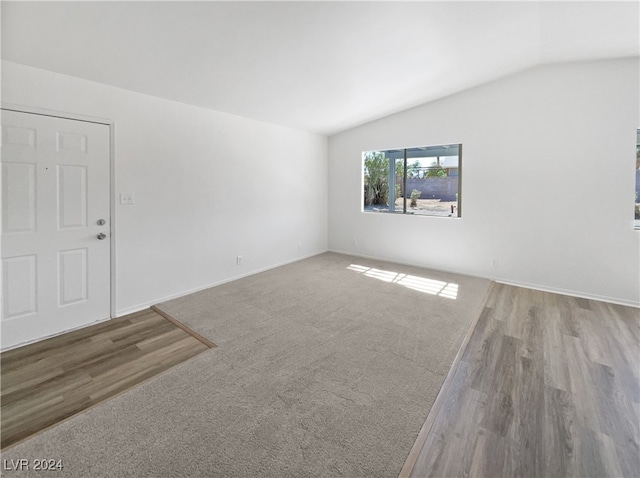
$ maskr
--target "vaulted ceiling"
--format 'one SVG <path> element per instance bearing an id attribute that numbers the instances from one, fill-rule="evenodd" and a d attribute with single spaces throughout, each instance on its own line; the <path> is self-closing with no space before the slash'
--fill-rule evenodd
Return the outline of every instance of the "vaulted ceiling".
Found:
<path id="1" fill-rule="evenodd" d="M 2 59 L 144 93 L 269 122 L 325 134 L 330 134 L 457 92 L 542 63 L 639 56 L 639 2 L 227 2 L 2 2 Z"/>

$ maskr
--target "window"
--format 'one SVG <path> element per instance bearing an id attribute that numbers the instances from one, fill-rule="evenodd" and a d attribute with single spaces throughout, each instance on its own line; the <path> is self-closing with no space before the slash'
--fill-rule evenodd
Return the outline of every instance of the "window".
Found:
<path id="1" fill-rule="evenodd" d="M 462 144 L 445 145 L 363 152 L 363 212 L 406 214 L 451 217 L 461 217 L 461 168 Z"/>
<path id="2" fill-rule="evenodd" d="M 635 187 L 635 228 L 640 230 L 640 129 L 637 130 L 636 151 L 636 159 L 635 180 L 636 178 Z"/>

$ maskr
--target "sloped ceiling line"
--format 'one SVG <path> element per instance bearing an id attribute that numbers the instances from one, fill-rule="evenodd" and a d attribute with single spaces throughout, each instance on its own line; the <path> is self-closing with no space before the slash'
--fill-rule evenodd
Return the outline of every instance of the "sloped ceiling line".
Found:
<path id="1" fill-rule="evenodd" d="M 327 135 L 547 62 L 638 56 L 639 26 L 639 2 L 178 2 L 2 2 L 2 59 L 233 114 Z"/>

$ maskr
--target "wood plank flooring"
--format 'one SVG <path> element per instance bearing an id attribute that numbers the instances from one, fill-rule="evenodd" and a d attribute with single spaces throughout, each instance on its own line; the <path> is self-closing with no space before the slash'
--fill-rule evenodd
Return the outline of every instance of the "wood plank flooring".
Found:
<path id="1" fill-rule="evenodd" d="M 464 477 L 469 476 L 502 477 L 574 476 L 587 477 L 640 476 L 640 309 L 503 285 L 495 284 L 468 343 L 438 398 L 401 475 L 415 477 Z"/>
<path id="2" fill-rule="evenodd" d="M 1 372 L 0 404 L 1 418 L 1 447 L 5 448 L 102 401 L 118 394 L 210 348 L 211 347 L 151 309 L 104 322 L 0 354 Z"/>

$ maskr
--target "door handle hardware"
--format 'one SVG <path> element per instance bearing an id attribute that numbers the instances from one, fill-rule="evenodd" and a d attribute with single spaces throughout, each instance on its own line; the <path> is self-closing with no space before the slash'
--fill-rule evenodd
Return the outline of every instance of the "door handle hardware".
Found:
<path id="1" fill-rule="evenodd" d="M 97 221 L 97 225 L 103 225 L 107 222 L 103 219 L 100 219 Z"/>
<path id="2" fill-rule="evenodd" d="M 97 236 L 97 237 L 99 240 L 103 240 L 107 237 L 106 234 L 102 233 L 99 233 Z"/>

